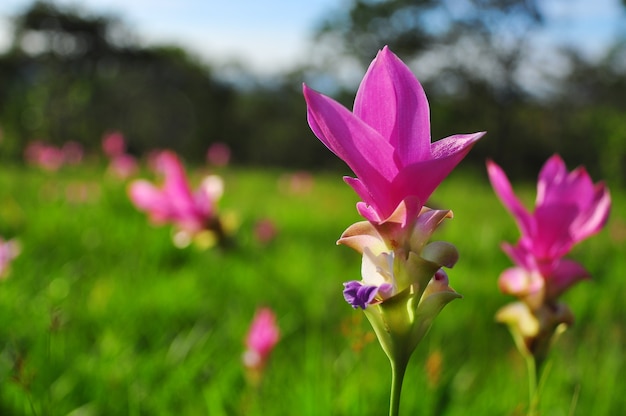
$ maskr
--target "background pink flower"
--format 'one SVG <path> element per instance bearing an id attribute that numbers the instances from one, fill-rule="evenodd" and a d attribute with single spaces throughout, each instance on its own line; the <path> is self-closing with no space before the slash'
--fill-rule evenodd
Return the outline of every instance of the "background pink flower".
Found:
<path id="1" fill-rule="evenodd" d="M 515 245 L 504 243 L 503 248 L 517 267 L 503 272 L 500 281 L 500 286 L 507 294 L 526 295 L 544 289 L 548 298 L 554 298 L 576 282 L 589 275 L 584 267 L 573 261 L 562 258 L 579 242 L 600 231 L 607 222 L 611 205 L 609 189 L 601 182 L 594 184 L 585 169 L 581 167 L 569 172 L 560 156 L 554 154 L 545 164 L 539 174 L 534 212 L 528 211 L 514 194 L 512 187 L 503 170 L 491 160 L 487 162 L 488 174 L 494 190 L 504 205 L 514 217 L 521 231 L 521 237 Z"/>
<path id="2" fill-rule="evenodd" d="M 243 362 L 245 367 L 257 370 L 262 369 L 265 365 L 271 352 L 279 340 L 280 336 L 280 332 L 273 311 L 269 308 L 265 307 L 257 310 L 253 319 L 245 340 L 246 350 L 243 356 Z"/>

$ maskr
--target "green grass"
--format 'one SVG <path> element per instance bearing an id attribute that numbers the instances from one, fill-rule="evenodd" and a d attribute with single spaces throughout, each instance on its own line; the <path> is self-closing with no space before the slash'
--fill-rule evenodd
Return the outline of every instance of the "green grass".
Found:
<path id="1" fill-rule="evenodd" d="M 127 199 L 125 183 L 103 176 L 103 169 L 96 165 L 65 169 L 52 174 L 17 166 L 0 168 L 0 236 L 19 238 L 23 253 L 13 262 L 10 276 L 0 283 L 0 415 L 215 415 L 385 415 L 388 408 L 390 367 L 361 312 L 351 309 L 342 298 L 342 281 L 359 279 L 360 261 L 358 254 L 334 243 L 343 230 L 359 219 L 354 206 L 358 199 L 337 175 L 317 175 L 312 192 L 300 195 L 287 192 L 279 185 L 283 172 L 238 169 L 224 171 L 225 191 L 220 210 L 238 213 L 237 245 L 228 250 L 177 249 L 172 245 L 170 227 L 152 227 Z M 498 308 L 511 300 L 497 291 L 497 276 L 511 263 L 498 247 L 502 240 L 515 241 L 519 232 L 489 187 L 484 174 L 458 170 L 433 195 L 433 206 L 453 209 L 455 214 L 434 236 L 457 245 L 462 258 L 449 273 L 452 286 L 465 297 L 446 306 L 411 360 L 403 390 L 401 414 L 440 415 L 522 415 L 527 399 L 526 369 L 506 329 L 492 319 Z M 543 390 L 542 411 L 544 415 L 617 415 L 626 405 L 621 389 L 625 350 L 626 234 L 625 193 L 613 188 L 614 209 L 607 229 L 576 247 L 571 255 L 591 271 L 595 279 L 579 284 L 563 297 L 577 317 L 576 325 L 566 332 L 552 351 L 548 381 Z M 276 311 L 282 334 L 258 390 L 247 385 L 240 362 L 245 334 L 257 306 L 268 305 Z M 252 229 L 257 220 L 270 217 L 280 230 L 275 240 L 265 245 L 256 241 Z M 67 202 L 67 187 L 86 186 L 96 194 L 85 202 Z M 519 185 L 530 203 L 534 194 L 534 185 Z M 426 372 L 428 362 L 435 373 Z"/>

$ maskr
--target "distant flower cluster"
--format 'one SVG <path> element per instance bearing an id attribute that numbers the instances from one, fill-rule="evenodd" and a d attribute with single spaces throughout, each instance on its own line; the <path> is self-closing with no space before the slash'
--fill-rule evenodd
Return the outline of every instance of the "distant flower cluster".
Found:
<path id="1" fill-rule="evenodd" d="M 80 163 L 83 159 L 84 153 L 83 146 L 79 143 L 71 141 L 67 142 L 60 147 L 41 141 L 34 141 L 29 143 L 25 150 L 24 155 L 26 162 L 31 165 L 36 166 L 47 171 L 56 171 L 64 165 L 75 165 Z"/>

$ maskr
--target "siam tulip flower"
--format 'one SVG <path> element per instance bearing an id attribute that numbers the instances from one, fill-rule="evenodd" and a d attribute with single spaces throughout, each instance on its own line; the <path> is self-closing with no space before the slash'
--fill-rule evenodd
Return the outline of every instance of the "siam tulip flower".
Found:
<path id="1" fill-rule="evenodd" d="M 359 213 L 368 220 L 379 224 L 385 222 L 404 200 L 407 210 L 402 225 L 414 218 L 438 185 L 462 159 L 484 132 L 456 135 L 431 143 L 429 105 L 425 94 L 419 82 L 404 63 L 385 46 L 371 64 L 359 87 L 352 112 L 332 99 L 317 92 L 304 85 L 303 90 L 308 109 L 307 115 L 309 125 L 317 137 L 352 169 L 357 178 L 346 177 L 345 180 L 363 200 L 356 205 Z"/>
<path id="2" fill-rule="evenodd" d="M 111 157 L 107 171 L 107 173 L 113 177 L 122 180 L 124 180 L 134 175 L 139 170 L 139 166 L 137 160 L 134 156 L 124 153 Z"/>
<path id="3" fill-rule="evenodd" d="M 230 147 L 224 143 L 220 142 L 215 142 L 209 146 L 206 156 L 207 162 L 211 165 L 219 167 L 223 167 L 228 165 L 230 161 L 231 153 Z"/>
<path id="4" fill-rule="evenodd" d="M 117 131 L 105 134 L 102 140 L 102 148 L 109 161 L 109 165 L 106 172 L 113 177 L 123 180 L 128 178 L 136 173 L 139 169 L 138 163 L 135 157 L 126 152 L 127 147 L 124 135 L 120 132 Z"/>
<path id="5" fill-rule="evenodd" d="M 453 217 L 450 210 L 434 210 L 423 206 L 436 188 L 469 151 L 484 132 L 453 136 L 431 143 L 429 104 L 421 85 L 405 64 L 385 46 L 371 64 L 358 89 L 352 112 L 332 99 L 304 86 L 308 123 L 317 137 L 350 167 L 356 176 L 344 178 L 362 200 L 357 205 L 357 210 L 367 221 L 356 223 L 345 231 L 338 242 L 354 249 L 362 255 L 361 280 L 344 282 L 344 298 L 354 308 L 363 309 L 392 365 L 392 379 L 390 415 L 397 415 L 403 376 L 411 355 L 432 324 L 433 320 L 447 303 L 461 296 L 449 286 L 448 277 L 442 267 L 453 267 L 459 254 L 453 245 L 442 241 L 429 242 L 431 236 L 444 219 Z"/>
<path id="6" fill-rule="evenodd" d="M 106 156 L 110 158 L 126 153 L 126 142 L 123 134 L 117 130 L 113 132 L 107 133 L 103 136 L 102 141 L 102 148 Z"/>
<path id="7" fill-rule="evenodd" d="M 64 164 L 64 154 L 61 148 L 39 141 L 33 141 L 26 147 L 24 155 L 27 163 L 41 168 L 50 172 L 56 171 Z"/>
<path id="8" fill-rule="evenodd" d="M 21 250 L 20 245 L 17 241 L 13 239 L 9 240 L 5 240 L 0 237 L 0 279 L 3 279 L 7 277 L 9 272 L 11 262 L 19 255 Z"/>
<path id="9" fill-rule="evenodd" d="M 500 286 L 503 292 L 523 298 L 536 305 L 553 301 L 573 284 L 590 276 L 584 267 L 576 262 L 564 258 L 575 244 L 600 231 L 607 221 L 611 204 L 610 193 L 603 183 L 594 184 L 584 168 L 580 167 L 568 173 L 564 162 L 558 155 L 554 155 L 546 162 L 539 175 L 535 210 L 531 213 L 526 209 L 515 195 L 503 170 L 491 160 L 487 162 L 489 177 L 496 193 L 504 205 L 514 216 L 521 231 L 521 237 L 515 245 L 504 243 L 503 249 L 517 266 L 505 271 L 500 277 Z"/>
<path id="10" fill-rule="evenodd" d="M 276 318 L 273 312 L 270 308 L 264 307 L 257 310 L 253 319 L 245 340 L 246 349 L 242 357 L 243 364 L 247 371 L 251 382 L 257 384 L 260 380 L 261 375 L 272 351 L 279 340 L 280 336 L 280 331 L 276 322 Z"/>
<path id="11" fill-rule="evenodd" d="M 129 187 L 129 195 L 131 200 L 139 210 L 146 211 L 151 221 L 156 224 L 173 223 L 177 229 L 179 233 L 183 233 L 191 238 L 205 231 L 215 234 L 215 239 L 222 244 L 226 236 L 217 212 L 217 203 L 223 192 L 223 183 L 221 178 L 213 175 L 205 178 L 196 192 L 192 192 L 188 183 L 183 166 L 175 153 L 168 151 L 163 151 L 158 158 L 157 162 L 158 168 L 163 174 L 165 178 L 163 185 L 158 187 L 145 180 L 137 180 L 132 182 Z"/>
<path id="12" fill-rule="evenodd" d="M 255 223 L 254 228 L 254 234 L 256 241 L 262 244 L 268 244 L 275 239 L 278 233 L 278 230 L 275 222 L 268 218 L 262 218 Z"/>
<path id="13" fill-rule="evenodd" d="M 564 258 L 576 244 L 601 230 L 608 220 L 611 204 L 610 192 L 603 183 L 594 184 L 583 166 L 568 172 L 562 159 L 554 154 L 544 165 L 539 174 L 534 212 L 527 210 L 513 192 L 510 182 L 501 168 L 492 161 L 486 162 L 490 180 L 495 192 L 503 204 L 513 215 L 521 231 L 521 237 L 515 245 L 504 243 L 502 248 L 516 265 L 502 272 L 499 279 L 499 286 L 503 292 L 517 297 L 519 301 L 506 305 L 497 312 L 496 319 L 508 326 L 518 349 L 528 363 L 530 394 L 529 414 L 534 414 L 538 403 L 537 388 L 542 365 L 552 344 L 558 335 L 574 322 L 574 317 L 568 306 L 558 300 L 559 296 L 575 283 L 591 275 L 580 263 Z"/>

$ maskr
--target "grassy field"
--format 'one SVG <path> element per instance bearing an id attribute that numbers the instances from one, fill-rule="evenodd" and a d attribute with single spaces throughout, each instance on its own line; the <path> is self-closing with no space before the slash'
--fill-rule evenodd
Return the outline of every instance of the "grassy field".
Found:
<path id="1" fill-rule="evenodd" d="M 355 251 L 334 245 L 342 230 L 359 219 L 354 206 L 358 199 L 338 175 L 317 175 L 310 193 L 294 193 L 285 188 L 284 172 L 236 169 L 224 171 L 225 195 L 220 204 L 221 212 L 236 213 L 239 223 L 235 245 L 228 250 L 173 247 L 170 227 L 152 227 L 126 198 L 126 183 L 105 176 L 103 168 L 96 164 L 47 173 L 32 168 L 5 166 L 0 169 L 0 236 L 18 238 L 23 249 L 6 280 L 0 282 L 0 415 L 360 415 L 385 415 L 388 410 L 390 367 L 361 311 L 355 311 L 342 299 L 342 281 L 359 279 L 360 259 Z M 434 236 L 457 245 L 461 258 L 449 275 L 452 287 L 465 296 L 445 308 L 413 357 L 405 379 L 401 410 L 405 415 L 522 415 L 527 401 L 526 368 L 506 329 L 493 321 L 498 308 L 511 300 L 497 291 L 497 276 L 511 263 L 498 247 L 502 240 L 515 241 L 519 232 L 489 187 L 484 172 L 455 171 L 433 196 L 433 206 L 453 209 L 455 216 Z M 595 279 L 575 286 L 564 298 L 578 319 L 554 347 L 541 405 L 542 415 L 619 415 L 626 406 L 622 383 L 626 342 L 626 223 L 625 192 L 612 188 L 613 210 L 607 229 L 576 247 L 571 255 L 591 271 Z M 269 306 L 276 312 L 282 335 L 258 388 L 247 384 L 241 364 L 244 336 L 257 306 Z M 279 232 L 267 245 L 254 239 L 254 224 L 263 217 L 273 220 Z M 519 187 L 530 202 L 534 196 L 534 184 Z"/>

